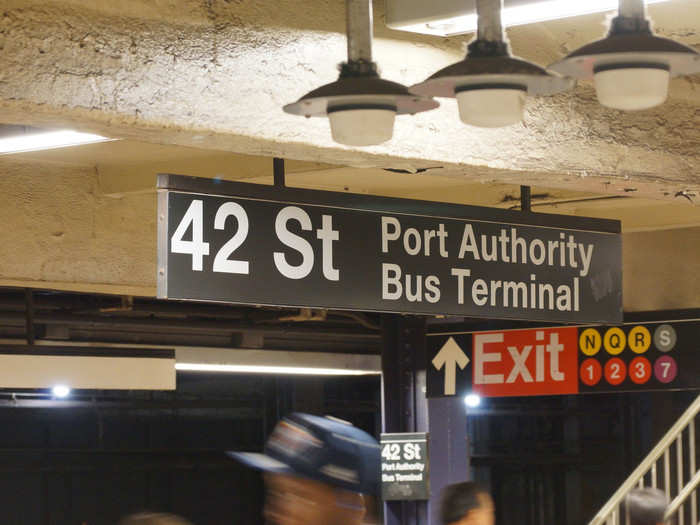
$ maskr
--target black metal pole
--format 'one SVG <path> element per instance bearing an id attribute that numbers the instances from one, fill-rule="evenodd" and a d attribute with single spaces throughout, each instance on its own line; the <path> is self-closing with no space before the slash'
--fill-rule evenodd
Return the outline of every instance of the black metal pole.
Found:
<path id="1" fill-rule="evenodd" d="M 273 161 L 274 185 L 281 188 L 285 186 L 285 163 L 284 159 L 280 158 L 274 158 Z"/>
<path id="2" fill-rule="evenodd" d="M 383 338 L 382 361 L 382 397 L 383 433 L 417 432 L 428 432 L 428 407 L 425 395 L 426 333 L 426 318 L 386 314 L 382 316 L 382 334 Z M 428 501 L 393 501 L 385 503 L 385 525 L 428 525 Z"/>
<path id="3" fill-rule="evenodd" d="M 531 190 L 530 186 L 522 185 L 520 186 L 521 196 L 521 210 L 525 212 L 532 212 L 531 205 Z"/>
<path id="4" fill-rule="evenodd" d="M 33 292 L 29 288 L 25 290 L 25 324 L 26 338 L 29 345 L 34 345 L 35 341 L 34 322 L 34 315 Z"/>

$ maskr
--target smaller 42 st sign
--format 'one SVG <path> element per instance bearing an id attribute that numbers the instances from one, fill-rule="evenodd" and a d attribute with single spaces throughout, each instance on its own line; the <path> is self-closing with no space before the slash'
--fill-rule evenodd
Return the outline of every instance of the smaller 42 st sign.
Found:
<path id="1" fill-rule="evenodd" d="M 446 314 L 462 316 L 575 322 L 619 322 L 621 318 L 621 254 L 620 223 L 616 221 L 537 213 L 219 181 L 161 174 L 158 181 L 158 297 L 171 299 L 265 305 L 325 308 L 418 314 Z"/>
<path id="2" fill-rule="evenodd" d="M 700 362 L 697 358 L 697 342 L 700 338 L 700 322 L 687 322 L 634 324 L 606 327 L 567 327 L 479 332 L 446 336 L 431 336 L 428 342 L 427 397 L 442 397 L 475 393 L 485 397 L 532 396 L 634 391 L 700 389 Z"/>
<path id="3" fill-rule="evenodd" d="M 430 496 L 428 449 L 428 433 L 386 433 L 381 435 L 381 465 L 382 497 L 383 501 L 402 500 L 428 500 Z"/>

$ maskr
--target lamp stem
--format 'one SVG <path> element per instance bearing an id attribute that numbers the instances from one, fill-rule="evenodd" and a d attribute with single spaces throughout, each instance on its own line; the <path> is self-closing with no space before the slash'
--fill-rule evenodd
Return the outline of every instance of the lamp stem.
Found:
<path id="1" fill-rule="evenodd" d="M 477 0 L 476 4 L 478 21 L 477 39 L 481 41 L 500 42 L 504 42 L 504 36 L 501 15 L 503 0 Z"/>
<path id="2" fill-rule="evenodd" d="M 639 19 L 644 20 L 645 18 L 645 7 L 644 0 L 619 0 L 618 16 L 625 18 Z"/>
<path id="3" fill-rule="evenodd" d="M 346 0 L 347 14 L 347 36 L 348 58 L 349 62 L 361 62 L 372 63 L 372 43 L 373 25 L 372 0 Z"/>

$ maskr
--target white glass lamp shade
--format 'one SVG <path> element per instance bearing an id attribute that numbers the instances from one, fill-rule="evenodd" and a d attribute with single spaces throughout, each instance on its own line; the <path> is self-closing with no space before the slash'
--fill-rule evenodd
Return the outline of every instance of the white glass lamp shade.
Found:
<path id="1" fill-rule="evenodd" d="M 338 143 L 351 146 L 368 146 L 380 144 L 392 138 L 396 109 L 389 106 L 363 107 L 344 106 L 335 108 L 329 108 L 328 115 L 333 140 Z"/>
<path id="2" fill-rule="evenodd" d="M 503 127 L 519 123 L 523 120 L 526 92 L 523 86 L 498 86 L 486 87 L 467 86 L 455 89 L 461 121 L 467 124 L 479 127 L 492 128 Z"/>
<path id="3" fill-rule="evenodd" d="M 667 98 L 670 75 L 667 67 L 652 65 L 628 65 L 607 65 L 603 67 L 596 68 L 594 75 L 594 83 L 598 100 L 603 106 L 623 110 L 642 110 L 654 107 L 663 103 Z"/>

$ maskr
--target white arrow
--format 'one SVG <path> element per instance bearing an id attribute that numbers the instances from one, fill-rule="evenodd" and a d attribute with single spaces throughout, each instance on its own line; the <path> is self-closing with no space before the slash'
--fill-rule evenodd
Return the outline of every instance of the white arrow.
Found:
<path id="1" fill-rule="evenodd" d="M 455 395 L 456 391 L 456 366 L 458 365 L 460 369 L 464 369 L 470 361 L 467 356 L 456 342 L 453 337 L 450 337 L 443 346 L 432 361 L 432 363 L 436 370 L 440 370 L 444 365 L 445 369 L 444 390 L 444 395 Z"/>

